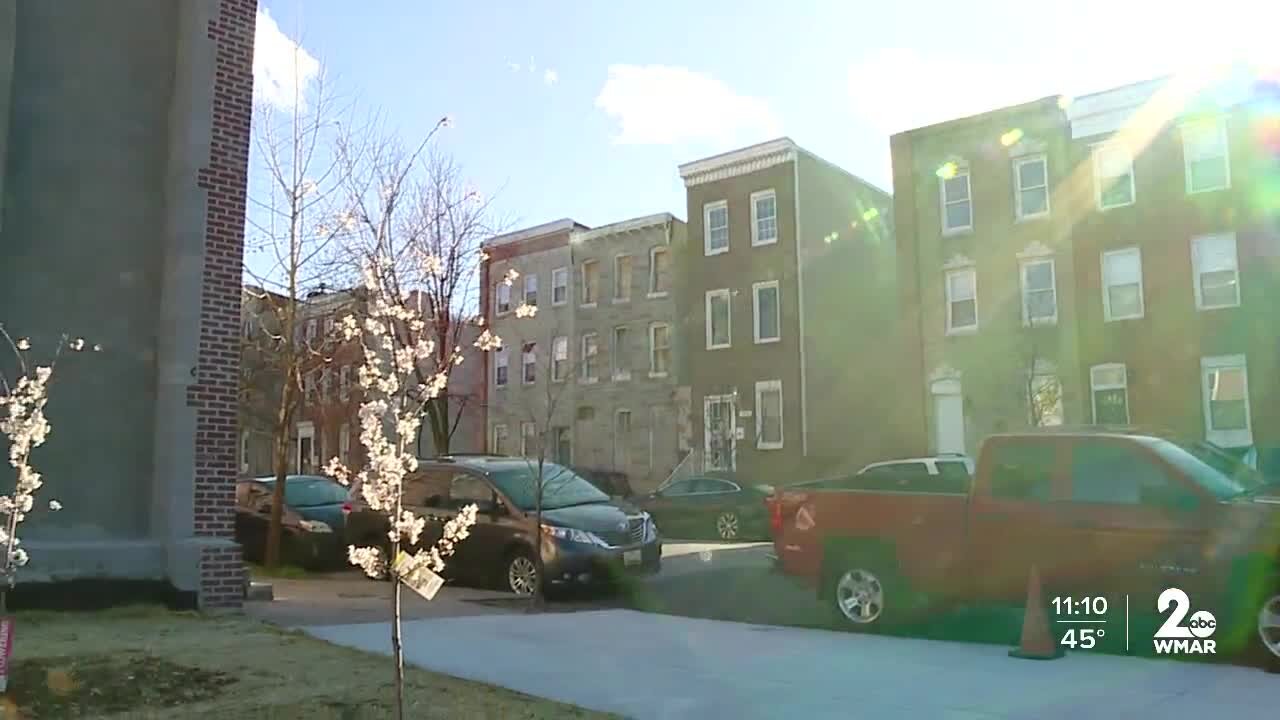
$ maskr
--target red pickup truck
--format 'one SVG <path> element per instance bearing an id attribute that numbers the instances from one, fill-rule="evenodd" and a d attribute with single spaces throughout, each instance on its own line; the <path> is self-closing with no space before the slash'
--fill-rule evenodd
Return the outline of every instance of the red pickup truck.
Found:
<path id="1" fill-rule="evenodd" d="M 779 569 L 812 584 L 840 624 L 856 629 L 876 628 L 926 610 L 957 604 L 1021 604 L 1025 602 L 1030 567 L 1038 566 L 1046 597 L 1109 597 L 1114 608 L 1127 595 L 1135 605 L 1155 608 L 1164 589 L 1177 588 L 1232 629 L 1216 634 L 1218 648 L 1261 646 L 1280 659 L 1280 496 L 1280 492 L 1244 466 L 1212 455 L 1213 450 L 1149 435 L 1087 431 L 1035 432 L 991 436 L 982 445 L 972 483 L 939 483 L 937 476 L 864 473 L 840 482 L 780 491 L 771 499 L 775 549 Z M 937 602 L 915 603 L 922 596 Z"/>

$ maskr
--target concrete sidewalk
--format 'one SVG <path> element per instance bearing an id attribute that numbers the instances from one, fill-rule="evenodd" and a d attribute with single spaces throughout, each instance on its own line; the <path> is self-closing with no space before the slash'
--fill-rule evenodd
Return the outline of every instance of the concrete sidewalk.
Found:
<path id="1" fill-rule="evenodd" d="M 970 719 L 1135 718 L 1274 717 L 1280 710 L 1280 677 L 1254 669 L 1075 653 L 1061 660 L 1044 662 L 1010 659 L 1002 647 L 753 625 L 615 610 L 567 614 L 474 616 L 415 621 L 405 624 L 406 660 L 427 669 L 494 684 L 538 696 L 641 719 L 678 720 L 709 717 L 756 718 L 887 718 Z M 388 627 L 382 623 L 305 628 L 309 633 L 332 642 L 378 652 L 389 652 Z"/>

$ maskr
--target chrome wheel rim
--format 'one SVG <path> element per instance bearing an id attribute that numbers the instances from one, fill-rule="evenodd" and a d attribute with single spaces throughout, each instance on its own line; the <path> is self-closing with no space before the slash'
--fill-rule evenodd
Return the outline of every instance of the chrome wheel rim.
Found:
<path id="1" fill-rule="evenodd" d="M 1259 612 L 1258 621 L 1258 632 L 1264 646 L 1273 656 L 1280 658 L 1280 593 L 1273 596 L 1265 602 Z"/>
<path id="2" fill-rule="evenodd" d="M 869 624 L 874 622 L 882 615 L 884 604 L 884 591 L 880 580 L 872 573 L 861 568 L 849 570 L 843 574 L 836 585 L 836 602 L 842 614 L 850 621 L 857 624 Z"/>
<path id="3" fill-rule="evenodd" d="M 721 514 L 716 521 L 717 532 L 720 538 L 726 540 L 730 540 L 737 537 L 739 524 L 736 514 L 729 512 Z"/>
<path id="4" fill-rule="evenodd" d="M 533 593 L 537 583 L 537 570 L 533 562 L 530 558 L 521 555 L 513 558 L 509 565 L 508 572 L 508 580 L 510 589 L 517 595 L 529 595 Z"/>

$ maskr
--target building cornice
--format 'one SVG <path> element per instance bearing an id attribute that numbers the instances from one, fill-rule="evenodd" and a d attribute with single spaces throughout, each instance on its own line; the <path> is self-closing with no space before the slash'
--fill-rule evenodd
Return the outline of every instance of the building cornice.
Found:
<path id="1" fill-rule="evenodd" d="M 687 187 L 718 181 L 759 171 L 777 165 L 795 160 L 799 149 L 791 139 L 785 137 L 684 164 L 679 166 L 679 172 Z"/>
<path id="2" fill-rule="evenodd" d="M 587 230 L 582 230 L 572 233 L 570 242 L 579 243 L 606 237 L 643 231 L 651 228 L 662 227 L 667 224 L 679 220 L 670 213 L 664 212 L 617 222 Z"/>

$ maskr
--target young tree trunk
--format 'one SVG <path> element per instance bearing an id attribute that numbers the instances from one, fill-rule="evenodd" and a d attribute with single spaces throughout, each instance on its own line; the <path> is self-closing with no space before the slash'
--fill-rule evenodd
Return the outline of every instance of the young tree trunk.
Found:
<path id="1" fill-rule="evenodd" d="M 436 397 L 429 400 L 426 405 L 427 424 L 429 424 L 436 455 L 444 455 L 450 453 L 451 431 L 449 405 L 447 393 L 442 393 Z"/>
<path id="2" fill-rule="evenodd" d="M 396 710 L 395 715 L 396 720 L 404 720 L 404 675 L 401 628 L 401 583 L 388 568 L 393 583 L 392 598 L 393 617 L 392 622 L 392 643 L 395 678 L 394 677 Z M 395 553 L 399 543 L 395 543 L 391 552 Z"/>
<path id="3" fill-rule="evenodd" d="M 278 409 L 275 425 L 273 456 L 273 468 L 275 479 L 264 557 L 264 565 L 269 568 L 275 568 L 280 565 L 281 557 L 282 524 L 285 487 L 288 473 L 289 423 L 291 416 L 289 405 L 292 399 L 290 389 L 290 380 L 286 379 L 281 392 L 281 403 Z"/>
<path id="4" fill-rule="evenodd" d="M 539 449 L 539 455 L 535 483 L 535 512 L 536 538 L 534 551 L 535 577 L 534 591 L 531 597 L 530 612 L 538 612 L 545 608 L 544 575 L 544 568 L 542 548 L 544 540 L 542 529 L 543 484 L 544 468 L 544 454 Z"/>

